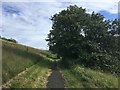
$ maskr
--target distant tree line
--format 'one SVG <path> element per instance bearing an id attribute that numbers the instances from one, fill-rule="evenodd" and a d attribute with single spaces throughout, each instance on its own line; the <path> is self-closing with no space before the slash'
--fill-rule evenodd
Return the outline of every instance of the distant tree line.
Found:
<path id="1" fill-rule="evenodd" d="M 77 64 L 83 65 L 90 68 L 103 70 L 118 74 L 119 72 L 120 74 L 120 30 L 119 25 L 120 27 L 120 21 L 119 19 L 109 20 L 105 20 L 104 16 L 99 13 L 95 13 L 94 11 L 90 14 L 86 12 L 86 9 L 84 9 L 75 5 L 74 6 L 70 6 L 65 10 L 60 11 L 62 12 L 57 13 L 51 17 L 52 23 L 53 23 L 52 28 L 52 29 L 48 35 L 48 38 L 45 40 L 48 41 L 49 49 L 51 51 L 54 53 L 55 53 L 60 57 L 62 57 L 62 65 L 70 67 Z"/>
<path id="2" fill-rule="evenodd" d="M 15 43 L 19 43 L 14 39 L 10 38 L 11 39 L 8 39 L 4 37 L 1 37 L 0 35 L 0 39 L 2 39 L 8 41 Z"/>

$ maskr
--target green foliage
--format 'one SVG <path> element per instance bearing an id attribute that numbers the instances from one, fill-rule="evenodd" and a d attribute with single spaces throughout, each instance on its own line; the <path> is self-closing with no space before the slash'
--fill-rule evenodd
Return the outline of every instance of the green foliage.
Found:
<path id="1" fill-rule="evenodd" d="M 57 53 L 60 56 L 65 57 L 69 57 L 74 58 L 78 57 L 78 51 L 77 46 L 78 48 L 79 43 L 83 37 L 80 33 L 81 33 L 81 30 L 78 28 L 82 26 L 78 26 L 84 22 L 81 22 L 80 23 L 81 19 L 83 19 L 82 21 L 84 21 L 84 17 L 84 16 L 88 14 L 83 13 L 85 12 L 85 9 L 80 8 L 79 10 L 77 6 L 70 6 L 70 7 L 66 9 L 68 10 L 64 10 L 58 14 L 55 14 L 51 19 L 53 22 L 53 30 L 51 30 L 49 35 L 48 36 L 47 42 L 48 40 L 49 42 L 50 50 L 53 52 Z M 83 16 L 83 18 L 80 18 L 79 17 L 79 16 Z M 74 12 L 78 12 L 77 14 Z M 76 47 L 75 45 L 76 43 Z"/>
<path id="2" fill-rule="evenodd" d="M 70 6 L 65 10 L 63 10 L 57 14 L 53 15 L 53 17 L 51 17 L 52 23 L 53 21 L 52 29 L 48 35 L 48 39 L 46 39 L 48 42 L 50 52 L 51 51 L 62 57 L 62 64 L 64 64 L 66 66 L 71 66 L 75 64 L 84 64 L 85 66 L 95 68 L 95 69 L 99 67 L 101 69 L 105 71 L 107 71 L 118 74 L 120 66 L 120 58 L 118 54 L 119 54 L 120 50 L 119 46 L 118 46 L 120 42 L 119 28 L 118 26 L 120 23 L 119 24 L 119 20 L 116 19 L 112 21 L 108 20 L 104 20 L 104 16 L 98 13 L 92 12 L 92 14 L 87 13 L 86 10 L 81 7 L 74 5 L 75 6 Z"/>
<path id="3" fill-rule="evenodd" d="M 4 37 L 1 37 L 0 35 L 0 39 L 2 39 L 8 41 L 15 43 L 18 43 L 16 40 L 11 38 L 12 39 L 8 39 Z"/>
<path id="4" fill-rule="evenodd" d="M 119 70 L 120 65 L 120 61 L 118 61 L 116 57 L 112 57 L 111 55 L 104 53 L 95 53 L 97 52 L 90 54 L 91 55 L 82 56 L 81 60 L 80 61 L 79 59 L 80 63 L 84 64 L 84 66 L 89 67 L 94 69 L 98 69 L 103 70 L 107 72 L 116 73 L 116 74 L 120 73 Z"/>

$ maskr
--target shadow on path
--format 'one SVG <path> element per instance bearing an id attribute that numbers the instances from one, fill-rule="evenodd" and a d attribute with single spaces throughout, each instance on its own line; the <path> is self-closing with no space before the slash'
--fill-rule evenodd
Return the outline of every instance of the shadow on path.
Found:
<path id="1" fill-rule="evenodd" d="M 52 70 L 52 74 L 49 76 L 48 81 L 47 88 L 65 88 L 65 84 L 64 86 L 65 82 L 65 80 L 64 79 L 59 71 L 58 66 L 58 62 L 54 61 L 52 67 L 51 66 Z"/>

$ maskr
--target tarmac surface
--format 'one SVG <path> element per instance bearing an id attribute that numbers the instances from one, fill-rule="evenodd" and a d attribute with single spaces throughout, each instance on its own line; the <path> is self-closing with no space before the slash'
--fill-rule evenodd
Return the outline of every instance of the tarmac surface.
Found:
<path id="1" fill-rule="evenodd" d="M 58 62 L 56 61 L 54 61 L 52 67 L 51 65 L 52 73 L 49 77 L 48 80 L 47 88 L 62 88 L 62 90 L 64 89 L 65 90 L 65 81 L 61 74 L 59 70 Z"/>

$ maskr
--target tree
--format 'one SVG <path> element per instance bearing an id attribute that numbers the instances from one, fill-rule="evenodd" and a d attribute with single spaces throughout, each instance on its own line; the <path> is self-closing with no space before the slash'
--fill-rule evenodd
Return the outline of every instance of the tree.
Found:
<path id="1" fill-rule="evenodd" d="M 8 41 L 15 43 L 19 43 L 14 39 L 10 38 L 11 39 L 8 39 L 4 37 L 1 37 L 0 35 L 0 39 L 2 39 Z"/>
<path id="2" fill-rule="evenodd" d="M 78 54 L 81 48 L 80 47 L 82 44 L 83 39 L 84 41 L 84 36 L 82 34 L 82 30 L 84 27 L 85 23 L 87 23 L 86 19 L 89 14 L 85 13 L 86 11 L 86 10 L 81 8 L 80 6 L 80 8 L 76 6 L 71 6 L 66 9 L 68 10 L 64 10 L 59 13 L 60 14 L 55 14 L 51 19 L 53 23 L 52 29 L 54 30 L 51 30 L 49 35 L 48 36 L 47 42 L 48 40 L 49 42 L 48 44 L 50 48 L 49 49 L 54 52 L 58 54 L 58 55 L 63 57 L 64 58 L 78 58 Z"/>
<path id="3" fill-rule="evenodd" d="M 51 19 L 53 23 L 52 29 L 48 35 L 48 37 L 47 41 L 49 41 L 48 45 L 49 45 L 50 48 L 49 49 L 55 53 L 56 53 L 60 56 L 64 58 L 70 58 L 77 59 L 79 57 L 79 53 L 83 51 L 84 47 L 84 45 L 87 43 L 84 41 L 96 41 L 98 44 L 97 40 L 98 41 L 105 35 L 107 31 L 106 23 L 103 19 L 105 18 L 103 16 L 99 14 L 95 14 L 94 12 L 91 14 L 86 13 L 86 10 L 81 7 L 80 8 L 75 5 L 74 6 L 70 6 L 66 9 L 68 10 L 63 10 L 57 14 L 54 15 Z"/>

